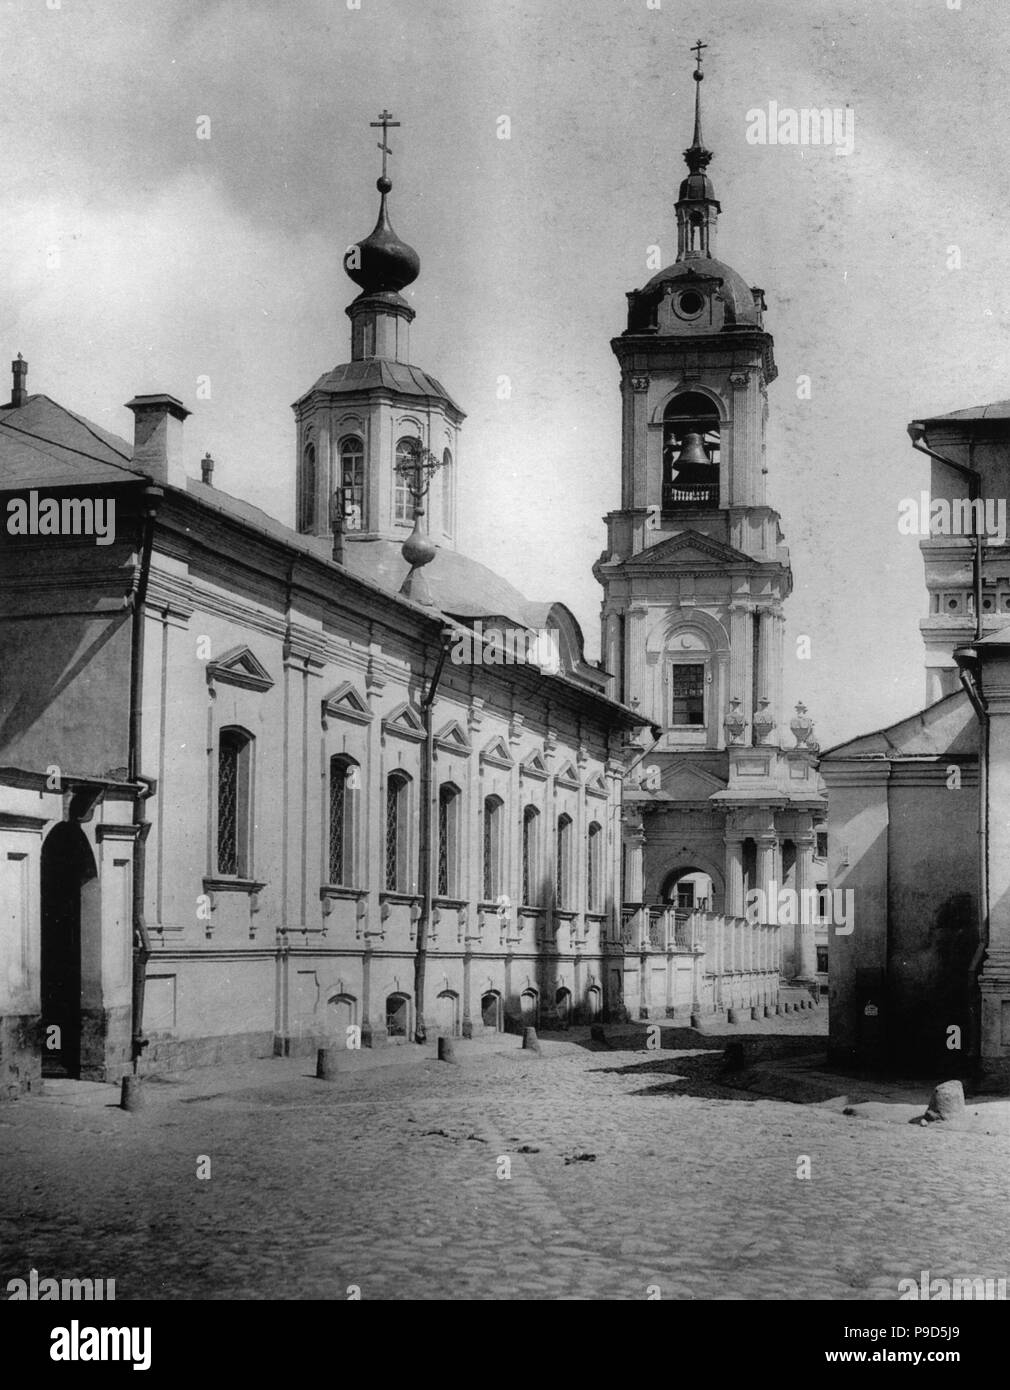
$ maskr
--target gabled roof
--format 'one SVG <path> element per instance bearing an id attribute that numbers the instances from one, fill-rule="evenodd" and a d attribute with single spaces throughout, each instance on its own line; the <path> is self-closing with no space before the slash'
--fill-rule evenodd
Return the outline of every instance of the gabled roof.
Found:
<path id="1" fill-rule="evenodd" d="M 132 445 L 39 393 L 28 397 L 23 405 L 0 407 L 0 487 L 11 489 L 39 486 L 52 487 L 109 483 L 144 479 L 147 475 L 132 468 Z"/>
<path id="2" fill-rule="evenodd" d="M 968 695 L 963 691 L 956 691 L 921 711 L 889 727 L 859 737 L 821 753 L 820 764 L 845 759 L 885 760 L 920 759 L 977 754 L 979 745 L 977 720 Z"/>

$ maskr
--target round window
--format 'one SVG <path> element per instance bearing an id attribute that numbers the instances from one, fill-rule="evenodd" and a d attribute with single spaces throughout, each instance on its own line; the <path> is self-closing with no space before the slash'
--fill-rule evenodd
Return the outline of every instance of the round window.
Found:
<path id="1" fill-rule="evenodd" d="M 691 290 L 681 294 L 678 303 L 678 310 L 684 317 L 693 317 L 699 314 L 704 306 L 704 299 L 698 292 Z"/>

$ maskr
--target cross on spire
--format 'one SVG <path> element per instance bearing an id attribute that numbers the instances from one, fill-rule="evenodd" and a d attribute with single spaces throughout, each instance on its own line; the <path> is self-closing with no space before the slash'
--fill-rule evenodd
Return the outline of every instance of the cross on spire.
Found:
<path id="1" fill-rule="evenodd" d="M 396 128 L 400 126 L 401 122 L 393 120 L 392 114 L 384 108 L 377 121 L 369 123 L 371 128 L 381 128 L 383 133 L 381 141 L 377 143 L 377 147 L 382 151 L 382 179 L 387 178 L 387 157 L 393 152 L 387 143 L 388 128 Z"/>
<path id="2" fill-rule="evenodd" d="M 690 50 L 695 56 L 697 70 L 700 72 L 703 59 L 702 56 L 702 51 L 706 49 L 708 45 L 699 40 L 694 47 Z"/>

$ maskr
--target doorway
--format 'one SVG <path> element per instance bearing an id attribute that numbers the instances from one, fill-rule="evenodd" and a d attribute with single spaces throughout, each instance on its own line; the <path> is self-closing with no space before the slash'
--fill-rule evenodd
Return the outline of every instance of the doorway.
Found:
<path id="1" fill-rule="evenodd" d="M 82 1001 L 82 887 L 97 878 L 95 861 L 86 837 L 76 822 L 60 822 L 46 837 L 41 850 L 41 1002 L 43 1033 L 42 1076 L 79 1078 L 81 1065 Z"/>

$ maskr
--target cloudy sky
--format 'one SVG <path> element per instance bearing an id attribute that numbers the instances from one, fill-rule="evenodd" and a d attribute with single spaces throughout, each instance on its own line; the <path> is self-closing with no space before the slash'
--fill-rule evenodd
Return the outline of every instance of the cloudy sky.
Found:
<path id="1" fill-rule="evenodd" d="M 359 0 L 58 0 L 4 0 L 0 354 L 30 359 L 30 386 L 129 438 L 133 421 L 121 404 L 138 391 L 171 390 L 196 411 L 186 426 L 190 471 L 208 449 L 219 463 L 214 482 L 291 521 L 295 440 L 290 405 L 321 373 L 350 357 L 342 249 L 369 231 L 375 218 L 376 133 L 367 126 L 385 103 L 404 124 L 394 135 L 392 221 L 421 256 L 411 353 L 468 411 L 460 460 L 465 548 L 534 596 L 567 601 L 597 652 L 600 590 L 590 572 L 606 541 L 602 516 L 619 503 L 620 418 L 617 367 L 608 343 L 624 328 L 625 293 L 649 279 L 648 248 L 676 257 L 674 202 L 692 117 L 691 44 L 707 41 L 705 132 L 722 211 L 717 252 L 766 294 L 780 375 L 770 392 L 769 488 L 791 548 L 796 588 L 788 606 L 786 694 L 809 704 L 823 745 L 907 715 L 923 702 L 922 567 L 916 539 L 897 534 L 898 502 L 928 485 L 927 466 L 904 434 L 910 418 L 1010 396 L 1010 255 L 1003 229 L 1009 178 L 1010 113 L 1005 99 L 1010 13 L 997 0 L 710 0 Z M 780 107 L 852 107 L 855 151 L 747 144 L 747 111 L 776 100 Z M 809 662 L 792 656 L 802 634 L 813 637 Z M 496 398 L 500 375 L 512 378 L 511 400 Z M 197 401 L 197 378 L 210 378 L 211 399 Z M 811 377 L 811 399 L 798 399 L 797 377 Z M 512 137 L 496 138 L 504 114 Z"/>

